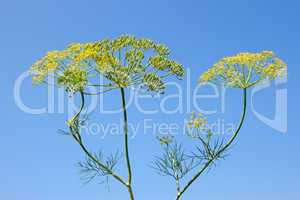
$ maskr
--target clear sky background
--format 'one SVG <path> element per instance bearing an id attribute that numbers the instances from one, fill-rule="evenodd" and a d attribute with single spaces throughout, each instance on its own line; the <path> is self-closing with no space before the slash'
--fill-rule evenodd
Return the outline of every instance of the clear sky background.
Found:
<path id="1" fill-rule="evenodd" d="M 299 126 L 299 77 L 299 19 L 300 2 L 293 0 L 249 0 L 164 1 L 160 0 L 144 1 L 89 0 L 83 1 L 63 1 L 53 0 L 35 1 L 31 0 L 23 1 L 0 1 L 0 47 L 1 73 L 0 85 L 1 97 L 0 101 L 1 115 L 0 162 L 0 200 L 79 200 L 84 199 L 113 200 L 128 199 L 126 191 L 111 179 L 109 187 L 94 182 L 83 186 L 75 164 L 84 158 L 78 146 L 69 138 L 58 134 L 57 129 L 65 129 L 66 113 L 31 115 L 19 109 L 14 100 L 13 90 L 16 79 L 36 60 L 50 50 L 61 49 L 71 42 L 82 42 L 93 41 L 108 37 L 112 38 L 124 33 L 145 37 L 167 44 L 173 51 L 172 57 L 179 61 L 192 71 L 191 80 L 191 88 L 195 88 L 198 76 L 220 58 L 243 51 L 272 50 L 289 65 L 288 82 L 280 85 L 271 87 L 257 95 L 255 102 L 255 109 L 271 118 L 274 116 L 275 90 L 288 88 L 288 131 L 284 134 L 263 123 L 250 111 L 247 116 L 246 123 L 229 157 L 204 176 L 192 187 L 183 199 L 236 200 L 298 200 L 300 196 L 300 168 L 299 149 L 300 145 Z M 134 165 L 134 187 L 137 199 L 148 200 L 156 199 L 161 200 L 173 199 L 175 192 L 174 183 L 167 178 L 158 176 L 148 165 L 155 154 L 159 154 L 160 149 L 153 135 L 141 133 L 130 141 L 132 157 Z M 26 79 L 22 86 L 21 95 L 24 102 L 34 108 L 47 105 L 47 93 L 45 87 L 32 87 L 30 79 Z M 239 120 L 241 99 L 239 91 L 231 90 L 226 94 L 226 114 L 220 114 L 230 121 Z M 106 153 L 122 144 L 122 136 L 107 136 L 104 141 L 97 135 L 88 138 L 93 149 L 103 149 Z M 166 115 L 159 113 L 148 117 L 157 122 L 180 122 L 188 115 L 182 114 Z M 120 115 L 102 115 L 98 113 L 92 120 L 106 122 L 117 121 Z M 143 117 L 131 106 L 128 119 L 132 122 L 138 122 Z M 106 101 L 113 105 L 119 106 L 120 102 L 115 92 L 106 97 Z M 208 107 L 215 106 L 219 113 L 221 112 L 218 99 L 206 103 Z M 146 103 L 149 107 L 157 105 L 160 99 L 154 99 L 152 103 Z M 183 88 L 187 85 L 186 81 L 182 81 Z"/>

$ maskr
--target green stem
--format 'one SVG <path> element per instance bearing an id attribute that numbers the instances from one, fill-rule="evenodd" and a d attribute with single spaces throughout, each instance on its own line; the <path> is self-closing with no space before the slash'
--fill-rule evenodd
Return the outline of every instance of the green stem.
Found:
<path id="1" fill-rule="evenodd" d="M 217 154 L 215 157 L 216 158 L 229 148 L 232 144 L 238 135 L 239 131 L 240 131 L 244 121 L 246 113 L 247 101 L 247 92 L 245 87 L 243 90 L 243 110 L 240 122 L 235 132 L 231 138 Z M 179 200 L 182 196 L 192 184 L 195 180 L 196 181 L 199 176 L 212 164 L 215 159 L 213 158 L 214 159 L 210 159 L 203 167 L 183 188 L 177 195 L 176 200 Z"/>
<path id="2" fill-rule="evenodd" d="M 122 103 L 123 116 L 124 122 L 124 137 L 125 153 L 125 157 L 127 166 L 128 174 L 128 183 L 127 185 L 131 200 L 134 200 L 134 197 L 132 189 L 132 173 L 130 161 L 129 152 L 128 135 L 128 124 L 127 111 L 126 106 L 125 93 L 124 88 L 121 88 L 120 91 L 121 91 Z"/>
<path id="3" fill-rule="evenodd" d="M 177 195 L 179 195 L 180 191 L 180 185 L 179 178 L 177 175 L 176 180 L 176 187 Z"/>

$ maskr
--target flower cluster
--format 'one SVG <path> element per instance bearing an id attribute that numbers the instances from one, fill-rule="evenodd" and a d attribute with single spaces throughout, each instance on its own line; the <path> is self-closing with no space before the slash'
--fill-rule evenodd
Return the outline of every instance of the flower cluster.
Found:
<path id="1" fill-rule="evenodd" d="M 252 86 L 263 80 L 267 79 L 272 80 L 280 76 L 285 75 L 287 69 L 287 65 L 280 59 L 276 57 L 274 53 L 270 51 L 264 51 L 259 53 L 241 53 L 231 57 L 226 57 L 222 59 L 211 68 L 207 71 L 202 74 L 199 81 L 202 83 L 211 82 L 215 83 L 222 82 L 230 87 L 247 88 Z"/>
<path id="2" fill-rule="evenodd" d="M 184 76 L 184 70 L 182 65 L 174 61 L 169 58 L 170 50 L 164 45 L 158 44 L 148 39 L 140 39 L 130 36 L 125 35 L 110 41 L 107 45 L 106 51 L 102 51 L 100 55 L 96 59 L 96 68 L 98 72 L 108 79 L 111 83 L 117 87 L 122 87 L 122 88 L 136 85 L 140 85 L 147 89 L 148 91 L 161 93 L 165 89 L 164 78 L 170 75 L 175 75 L 176 77 L 180 77 Z"/>
<path id="3" fill-rule="evenodd" d="M 32 65 L 30 71 L 33 76 L 33 82 L 37 84 L 43 83 L 47 78 L 49 76 L 53 76 L 56 78 L 57 84 L 66 87 L 66 90 L 73 93 L 84 89 L 88 82 L 88 72 L 89 70 L 87 62 L 82 61 L 92 55 L 92 52 L 89 50 L 88 45 L 84 45 L 77 43 L 76 44 L 72 44 L 66 49 L 62 51 L 53 51 L 49 52 L 41 59 Z"/>
<path id="4" fill-rule="evenodd" d="M 207 119 L 206 119 L 202 113 L 195 114 L 197 113 L 193 112 L 192 111 L 190 118 L 190 119 L 187 124 L 187 127 L 190 129 L 199 129 L 205 127 L 208 123 Z"/>
<path id="5" fill-rule="evenodd" d="M 65 86 L 67 91 L 72 93 L 83 90 L 88 81 L 87 78 L 87 72 L 84 70 L 80 69 L 80 68 L 73 65 L 73 66 L 68 67 L 63 73 L 61 76 L 59 76 L 57 81 L 59 85 L 61 85 Z"/>
<path id="6" fill-rule="evenodd" d="M 149 59 L 149 63 L 155 68 L 158 70 L 164 70 L 168 69 L 169 70 L 174 74 L 180 77 L 182 77 L 184 75 L 184 71 L 182 65 L 179 64 L 173 61 L 168 60 L 168 59 L 163 56 L 157 55 L 158 56 L 154 56 Z"/>
<path id="7" fill-rule="evenodd" d="M 149 89 L 147 90 L 154 91 L 163 91 L 165 89 L 165 85 L 161 78 L 157 75 L 154 73 L 149 73 L 145 75 L 143 81 L 144 85 Z"/>
<path id="8" fill-rule="evenodd" d="M 162 136 L 157 136 L 157 138 L 160 144 L 163 145 L 171 145 L 169 144 L 173 143 L 174 138 L 172 137 L 174 136 L 169 135 L 166 135 Z"/>
<path id="9" fill-rule="evenodd" d="M 214 134 L 209 125 L 208 122 L 207 118 L 201 113 L 198 113 L 192 112 L 189 120 L 187 123 L 187 135 L 192 138 L 195 139 L 199 139 L 203 141 L 201 142 L 208 142 L 207 146 L 209 143 L 213 135 Z"/>
<path id="10" fill-rule="evenodd" d="M 164 45 L 156 43 L 148 39 L 139 39 L 133 36 L 125 35 L 112 40 L 105 39 L 103 40 L 85 44 L 77 43 L 72 44 L 62 51 L 54 51 L 50 52 L 44 57 L 31 66 L 31 71 L 33 75 L 33 82 L 38 83 L 46 81 L 47 77 L 51 75 L 57 78 L 58 84 L 66 87 L 68 91 L 76 92 L 84 89 L 89 83 L 89 76 L 91 72 L 105 77 L 111 87 L 116 88 L 123 88 L 136 85 L 140 85 L 152 92 L 161 92 L 165 89 L 164 80 L 168 76 L 173 75 L 179 78 L 184 77 L 184 70 L 182 65 L 169 58 L 170 52 L 168 48 Z"/>
<path id="11" fill-rule="evenodd" d="M 61 51 L 63 52 L 57 51 L 47 52 L 46 56 L 34 63 L 31 68 L 31 71 L 33 75 L 33 81 L 36 83 L 40 83 L 44 81 L 48 74 L 55 73 L 55 72 L 60 70 L 60 62 L 66 58 L 68 54 L 66 51 Z"/>

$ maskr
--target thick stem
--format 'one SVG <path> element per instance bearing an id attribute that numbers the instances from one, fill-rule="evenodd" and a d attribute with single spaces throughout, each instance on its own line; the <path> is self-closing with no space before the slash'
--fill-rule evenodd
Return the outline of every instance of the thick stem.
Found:
<path id="1" fill-rule="evenodd" d="M 239 132 L 243 124 L 245 117 L 246 113 L 247 101 L 247 93 L 246 89 L 247 88 L 243 89 L 243 110 L 239 125 L 235 132 L 231 138 L 217 154 L 215 157 L 216 158 L 230 147 L 238 135 Z M 196 175 L 190 180 L 182 190 L 182 191 L 177 194 L 176 200 L 179 200 L 182 196 L 187 190 L 197 179 L 213 162 L 216 159 L 210 159 Z"/>
<path id="2" fill-rule="evenodd" d="M 128 191 L 130 196 L 130 200 L 134 200 L 134 196 L 133 191 L 131 185 L 128 185 Z"/>
<path id="3" fill-rule="evenodd" d="M 180 191 L 180 184 L 178 176 L 176 178 L 176 187 L 177 195 L 179 195 Z"/>
<path id="4" fill-rule="evenodd" d="M 127 166 L 128 174 L 128 190 L 130 195 L 130 199 L 133 200 L 134 200 L 134 197 L 132 189 L 132 173 L 130 161 L 129 152 L 128 135 L 128 124 L 127 111 L 126 106 L 125 93 L 124 88 L 121 88 L 120 91 L 121 91 L 122 103 L 123 116 L 124 122 L 124 139 L 125 153 L 125 157 Z"/>

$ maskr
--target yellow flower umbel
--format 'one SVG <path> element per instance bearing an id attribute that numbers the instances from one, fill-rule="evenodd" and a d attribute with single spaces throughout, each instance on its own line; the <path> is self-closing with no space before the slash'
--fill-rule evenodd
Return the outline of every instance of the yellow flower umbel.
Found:
<path id="1" fill-rule="evenodd" d="M 66 90 L 72 93 L 76 92 L 77 91 L 82 91 L 87 83 L 87 73 L 83 68 L 83 70 L 73 65 L 73 66 L 68 67 L 61 76 L 59 76 L 57 81 L 59 85 L 62 85 L 66 87 Z"/>
<path id="2" fill-rule="evenodd" d="M 157 138 L 160 144 L 163 145 L 168 145 L 166 146 L 170 145 L 173 141 L 173 136 L 167 135 L 163 136 L 157 136 Z"/>
<path id="3" fill-rule="evenodd" d="M 56 80 L 58 85 L 64 86 L 68 92 L 75 93 L 75 92 L 84 90 L 84 89 L 88 82 L 88 75 L 89 67 L 87 62 L 79 59 L 78 60 L 79 54 L 82 58 L 81 54 L 86 47 L 87 46 L 78 43 L 70 45 L 66 50 L 60 51 L 53 51 L 49 52 L 41 59 L 32 65 L 30 71 L 33 77 L 33 82 L 37 84 L 44 83 L 42 82 L 47 82 L 47 76 L 53 76 Z M 90 55 L 86 53 L 83 55 L 86 60 Z"/>
<path id="4" fill-rule="evenodd" d="M 121 88 L 138 85 L 143 87 L 152 92 L 162 92 L 165 88 L 164 83 L 164 79 L 170 75 L 174 75 L 181 78 L 184 74 L 184 70 L 182 65 L 174 61 L 169 58 L 170 51 L 165 45 L 157 44 L 151 40 L 142 38 L 142 39 L 135 38 L 134 36 L 125 35 L 112 40 L 103 42 L 106 46 L 105 50 L 98 55 L 95 60 L 97 71 L 109 80 L 111 85 Z"/>
<path id="5" fill-rule="evenodd" d="M 106 39 L 94 42 L 82 44 L 78 43 L 71 44 L 64 51 L 54 51 L 50 52 L 44 57 L 38 61 L 30 68 L 33 75 L 33 82 L 40 83 L 47 81 L 47 76 L 54 76 L 59 85 L 65 86 L 67 90 L 72 92 L 83 91 L 87 85 L 91 85 L 88 79 L 90 75 L 94 77 L 100 75 L 106 78 L 107 84 L 111 89 L 118 88 L 124 88 L 132 86 L 142 86 L 148 91 L 161 93 L 165 88 L 164 83 L 164 79 L 169 76 L 173 75 L 179 78 L 184 77 L 184 70 L 182 65 L 169 58 L 170 50 L 164 45 L 158 44 L 148 39 L 139 39 L 132 36 L 125 35 L 112 40 Z"/>
<path id="6" fill-rule="evenodd" d="M 210 140 L 213 134 L 213 133 L 209 126 L 207 118 L 201 113 L 196 114 L 195 112 L 192 112 L 189 120 L 187 123 L 187 134 L 192 138 L 198 138 L 204 139 L 204 138 L 208 141 Z"/>
<path id="7" fill-rule="evenodd" d="M 222 59 L 212 67 L 201 75 L 199 81 L 201 83 L 211 82 L 214 83 L 224 83 L 230 87 L 244 88 L 248 88 L 255 85 L 260 82 L 266 79 L 272 80 L 280 76 L 285 75 L 287 70 L 287 66 L 281 59 L 277 58 L 273 52 L 269 51 L 264 51 L 259 53 L 241 53 L 231 57 L 226 57 Z"/>
<path id="8" fill-rule="evenodd" d="M 46 77 L 50 74 L 54 74 L 57 72 L 55 71 L 60 71 L 60 62 L 65 59 L 68 55 L 68 53 L 64 51 L 61 52 L 57 51 L 53 51 L 49 52 L 41 59 L 32 65 L 31 70 L 30 70 L 33 75 L 33 82 L 36 83 L 40 83 L 44 81 Z"/>
<path id="9" fill-rule="evenodd" d="M 187 126 L 190 129 L 197 129 L 204 128 L 207 124 L 208 123 L 207 120 L 202 113 L 198 113 L 196 116 L 195 112 L 192 112 L 190 117 L 190 121 L 189 119 Z"/>

